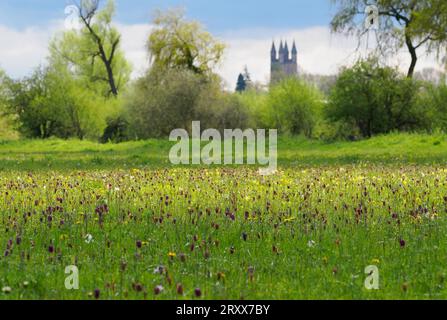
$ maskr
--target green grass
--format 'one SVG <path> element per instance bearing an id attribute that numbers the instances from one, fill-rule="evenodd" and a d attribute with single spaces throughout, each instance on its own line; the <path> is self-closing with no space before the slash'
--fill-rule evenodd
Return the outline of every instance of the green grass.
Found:
<path id="1" fill-rule="evenodd" d="M 55 140 L 35 140 L 3 142 L 0 146 L 0 170 L 30 170 L 103 169 L 144 167 L 151 168 L 159 168 L 172 167 L 168 159 L 169 151 L 173 143 L 162 140 L 153 140 L 115 144 L 102 144 L 86 141 L 53 139 Z M 278 143 L 278 161 L 280 166 L 286 167 L 295 166 L 340 165 L 365 163 L 384 164 L 447 164 L 447 135 L 391 134 L 357 142 L 345 142 L 327 143 L 319 141 L 311 141 L 301 137 L 293 138 L 281 138 Z"/>
<path id="2" fill-rule="evenodd" d="M 353 143 L 343 142 L 329 144 L 301 139 L 282 139 L 279 144 L 280 169 L 276 175 L 261 177 L 253 167 L 190 168 L 173 167 L 166 161 L 171 143 L 157 140 L 104 145 L 89 142 L 52 140 L 7 142 L 0 145 L 0 262 L 0 299 L 95 299 L 95 291 L 99 299 L 439 299 L 447 299 L 447 165 L 446 136 L 396 134 Z M 365 290 L 365 267 L 376 265 L 379 271 L 380 290 Z M 67 290 L 65 268 L 75 264 L 79 269 L 79 290 Z M 158 285 L 164 288 L 159 295 L 153 291 Z M 183 287 L 183 294 L 178 294 L 177 285 Z M 202 295 L 196 298 L 195 289 L 200 289 Z M 86 243 L 87 235 L 92 235 L 92 242 Z"/>

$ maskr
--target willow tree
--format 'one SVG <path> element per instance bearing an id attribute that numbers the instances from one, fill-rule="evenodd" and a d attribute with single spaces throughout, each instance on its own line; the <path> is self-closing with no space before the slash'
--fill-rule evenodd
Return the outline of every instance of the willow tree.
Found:
<path id="1" fill-rule="evenodd" d="M 367 19 L 369 14 L 375 12 L 371 8 L 377 8 L 377 12 L 379 21 L 379 29 L 377 33 L 377 37 L 379 48 L 381 53 L 395 53 L 402 48 L 406 48 L 411 58 L 411 62 L 407 74 L 409 78 L 413 77 L 418 60 L 420 50 L 435 51 L 439 54 L 445 47 L 446 42 L 447 24 L 447 5 L 445 0 L 332 0 L 337 7 L 337 12 L 331 22 L 332 31 L 343 33 L 350 35 L 356 35 L 360 38 L 367 33 L 368 30 L 365 25 L 365 19 Z M 391 49 L 391 52 L 383 49 Z"/>
<path id="2" fill-rule="evenodd" d="M 154 22 L 154 29 L 151 33 L 148 40 L 147 47 L 155 67 L 168 68 L 177 68 L 190 70 L 197 74 L 206 74 L 212 70 L 220 61 L 223 55 L 225 47 L 222 43 L 215 39 L 210 33 L 205 30 L 201 24 L 195 21 L 189 21 L 185 19 L 183 11 L 179 10 L 170 10 L 166 12 L 158 11 L 155 16 Z"/>

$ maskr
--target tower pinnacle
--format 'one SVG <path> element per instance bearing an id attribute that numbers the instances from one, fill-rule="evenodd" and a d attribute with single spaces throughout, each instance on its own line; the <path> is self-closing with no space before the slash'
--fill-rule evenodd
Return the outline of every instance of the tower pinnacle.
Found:
<path id="1" fill-rule="evenodd" d="M 294 40 L 293 43 L 290 56 L 289 46 L 287 41 L 280 40 L 279 49 L 280 50 L 276 50 L 275 42 L 273 40 L 271 51 L 271 82 L 274 83 L 288 77 L 298 77 L 298 66 L 297 62 L 298 58 L 298 51 Z"/>
<path id="2" fill-rule="evenodd" d="M 272 63 L 274 60 L 275 62 L 277 58 L 277 54 L 276 47 L 274 41 L 272 42 L 271 55 L 271 59 Z"/>

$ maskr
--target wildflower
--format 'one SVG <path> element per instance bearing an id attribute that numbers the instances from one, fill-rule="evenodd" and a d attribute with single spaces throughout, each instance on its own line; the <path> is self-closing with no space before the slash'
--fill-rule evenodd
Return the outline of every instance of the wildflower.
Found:
<path id="1" fill-rule="evenodd" d="M 176 253 L 172 252 L 169 252 L 168 255 L 171 259 L 174 259 L 176 257 Z"/>
<path id="2" fill-rule="evenodd" d="M 99 289 L 95 289 L 94 292 L 94 298 L 98 300 L 100 297 L 100 290 Z"/>
<path id="3" fill-rule="evenodd" d="M 311 240 L 310 240 L 307 245 L 310 249 L 311 248 L 315 246 L 316 245 L 315 241 Z"/>
<path id="4" fill-rule="evenodd" d="M 250 281 L 253 281 L 254 276 L 254 272 L 255 270 L 253 266 L 250 266 L 248 269 L 248 273 Z"/>
<path id="5" fill-rule="evenodd" d="M 247 241 L 248 237 L 248 235 L 244 232 L 242 235 L 242 239 L 245 241 Z"/>
<path id="6" fill-rule="evenodd" d="M 85 243 L 90 244 L 93 240 L 93 236 L 91 234 L 87 234 L 85 237 Z"/>
<path id="7" fill-rule="evenodd" d="M 51 244 L 48 248 L 48 252 L 50 253 L 54 253 L 54 246 L 52 245 Z"/>
<path id="8" fill-rule="evenodd" d="M 406 245 L 406 241 L 402 239 L 399 241 L 401 247 L 404 248 Z"/>
<path id="9" fill-rule="evenodd" d="M 154 288 L 154 293 L 155 295 L 159 295 L 164 290 L 163 286 L 159 285 Z"/>
<path id="10" fill-rule="evenodd" d="M 404 283 L 402 286 L 402 290 L 405 292 L 407 292 L 409 286 L 408 283 Z"/>
<path id="11" fill-rule="evenodd" d="M 219 281 L 224 280 L 225 276 L 226 275 L 222 272 L 218 272 L 217 275 L 218 282 Z"/>
<path id="12" fill-rule="evenodd" d="M 177 294 L 182 295 L 184 294 L 184 290 L 183 285 L 179 283 L 179 284 L 176 285 L 176 288 Z"/>
<path id="13" fill-rule="evenodd" d="M 140 292 L 143 291 L 143 285 L 140 283 L 135 283 L 134 285 L 133 283 L 133 288 L 136 292 Z"/>
<path id="14" fill-rule="evenodd" d="M 180 253 L 179 256 L 179 258 L 181 262 L 185 262 L 186 260 L 186 255 L 184 253 Z"/>
<path id="15" fill-rule="evenodd" d="M 165 269 L 164 266 L 159 266 L 155 268 L 153 272 L 155 274 L 163 274 Z"/>
<path id="16" fill-rule="evenodd" d="M 142 248 L 142 241 L 138 240 L 137 239 L 136 244 L 137 248 L 140 249 Z"/>
<path id="17" fill-rule="evenodd" d="M 12 290 L 11 287 L 7 286 L 6 286 L 2 288 L 2 292 L 5 294 L 10 294 Z"/>
<path id="18" fill-rule="evenodd" d="M 196 288 L 194 291 L 195 296 L 198 298 L 200 298 L 202 296 L 202 292 L 200 288 Z"/>
<path id="19" fill-rule="evenodd" d="M 124 272 L 126 270 L 127 266 L 127 261 L 123 260 L 122 259 L 120 266 L 121 271 Z"/>
<path id="20" fill-rule="evenodd" d="M 379 264 L 380 262 L 380 260 L 378 259 L 373 259 L 372 262 L 374 264 Z"/>

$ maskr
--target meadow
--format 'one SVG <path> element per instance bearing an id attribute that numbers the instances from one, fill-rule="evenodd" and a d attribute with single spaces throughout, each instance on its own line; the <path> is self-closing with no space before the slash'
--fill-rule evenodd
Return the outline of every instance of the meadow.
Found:
<path id="1" fill-rule="evenodd" d="M 0 299 L 336 299 L 445 299 L 447 295 L 447 219 L 447 137 L 443 135 L 392 134 L 358 142 L 323 143 L 299 138 L 279 140 L 279 169 L 277 174 L 263 177 L 252 167 L 174 167 L 166 160 L 171 143 L 157 140 L 102 145 L 90 142 L 70 140 L 24 141 L 3 142 L 0 146 L 0 289 Z M 377 266 L 380 278 L 380 290 L 367 290 L 364 285 L 366 277 L 365 268 L 371 265 Z M 79 290 L 67 290 L 65 268 L 74 265 L 79 269 Z"/>

